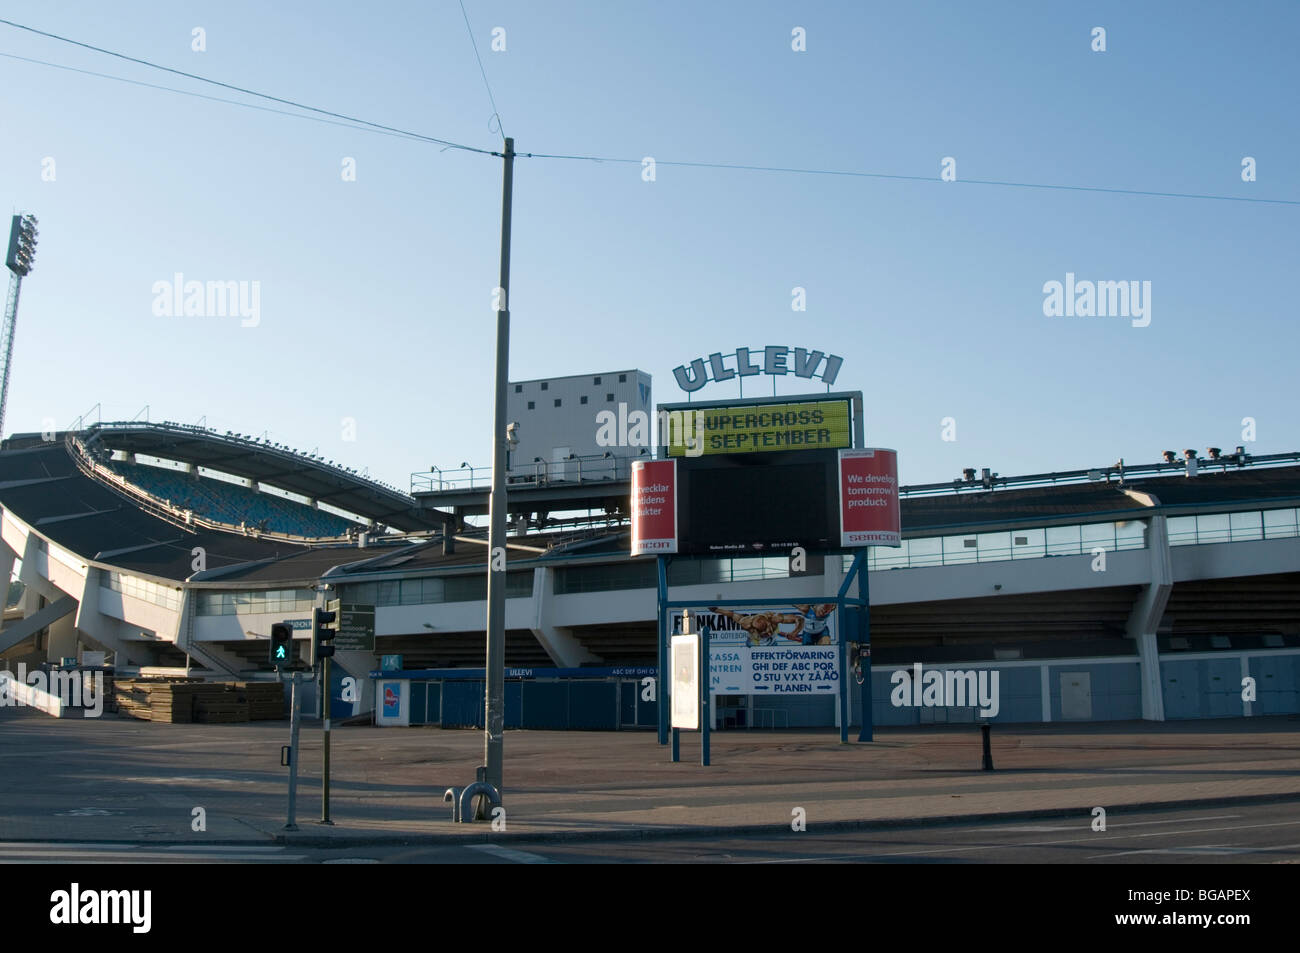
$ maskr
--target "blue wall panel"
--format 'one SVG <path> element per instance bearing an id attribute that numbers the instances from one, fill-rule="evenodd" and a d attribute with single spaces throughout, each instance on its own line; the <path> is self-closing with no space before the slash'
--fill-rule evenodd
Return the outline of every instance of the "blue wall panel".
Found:
<path id="1" fill-rule="evenodd" d="M 568 727 L 568 692 L 566 683 L 554 681 L 544 682 L 523 682 L 522 707 L 522 727 L 530 729 L 542 729 L 561 730 Z"/>
<path id="2" fill-rule="evenodd" d="M 605 681 L 585 681 L 575 680 L 567 683 L 569 691 L 568 704 L 568 724 L 570 729 L 601 730 L 613 730 L 618 727 L 617 682 Z"/>
<path id="3" fill-rule="evenodd" d="M 482 681 L 449 681 L 443 682 L 443 727 L 483 727 L 484 685 Z"/>

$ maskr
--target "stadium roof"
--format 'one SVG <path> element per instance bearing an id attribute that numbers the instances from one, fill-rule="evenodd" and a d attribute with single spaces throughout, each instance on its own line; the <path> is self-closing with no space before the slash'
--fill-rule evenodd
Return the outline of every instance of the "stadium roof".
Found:
<path id="1" fill-rule="evenodd" d="M 418 543 L 375 540 L 371 546 L 307 546 L 207 528 L 180 526 L 152 514 L 141 504 L 82 472 L 64 442 L 19 437 L 6 441 L 0 453 L 0 504 L 47 538 L 89 562 L 171 580 L 218 584 L 238 581 L 256 586 L 316 579 L 338 566 L 333 575 L 360 576 L 481 567 L 486 561 L 485 541 L 459 540 L 453 553 L 444 553 L 439 539 Z M 1128 481 L 1092 481 L 989 489 L 963 488 L 940 495 L 905 497 L 900 501 L 905 536 L 986 531 L 996 528 L 1142 518 L 1159 511 L 1171 515 L 1246 506 L 1263 508 L 1300 505 L 1300 466 L 1202 468 L 1196 477 L 1186 478 L 1180 466 L 1163 475 Z M 279 452 L 256 445 L 240 448 L 210 434 L 173 434 L 163 426 L 133 427 L 113 431 L 115 439 L 104 446 L 123 446 L 233 472 L 265 474 L 268 481 Z M 510 536 L 513 563 L 525 564 L 551 560 L 627 558 L 627 525 Z M 380 503 L 402 494 L 354 479 L 353 493 L 373 493 L 368 502 Z M 323 466 L 295 477 L 302 492 L 335 477 Z M 193 548 L 206 551 L 206 572 L 193 571 Z"/>
<path id="2" fill-rule="evenodd" d="M 411 496 L 393 487 L 364 478 L 338 464 L 245 435 L 219 432 L 202 427 L 169 423 L 102 423 L 91 426 L 79 434 L 85 445 L 154 456 L 216 470 L 292 492 L 408 533 L 442 528 L 444 514 L 419 505 Z"/>
<path id="3" fill-rule="evenodd" d="M 131 501 L 82 473 L 61 441 L 23 449 L 11 449 L 0 452 L 0 503 L 46 538 L 88 562 L 111 566 L 122 570 L 174 580 L 184 580 L 193 574 L 194 547 L 203 547 L 208 569 L 240 565 L 257 560 L 272 560 L 308 551 L 305 547 L 217 531 L 185 529 L 147 513 Z"/>

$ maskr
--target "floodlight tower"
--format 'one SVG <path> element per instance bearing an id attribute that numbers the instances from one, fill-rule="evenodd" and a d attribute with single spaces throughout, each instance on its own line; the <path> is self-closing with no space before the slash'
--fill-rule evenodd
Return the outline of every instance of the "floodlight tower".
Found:
<path id="1" fill-rule="evenodd" d="M 3 326 L 0 335 L 0 352 L 3 356 L 3 365 L 0 371 L 0 439 L 3 434 L 17 313 L 22 280 L 32 270 L 37 239 L 37 219 L 33 214 L 13 215 L 6 264 L 11 273 Z"/>

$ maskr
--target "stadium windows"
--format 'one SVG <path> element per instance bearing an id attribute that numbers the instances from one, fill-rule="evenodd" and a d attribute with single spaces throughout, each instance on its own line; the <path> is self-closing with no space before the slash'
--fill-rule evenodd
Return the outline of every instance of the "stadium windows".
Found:
<path id="1" fill-rule="evenodd" d="M 472 576 L 451 576 L 443 578 L 444 586 L 444 602 L 454 602 L 477 601 L 486 598 L 486 580 L 484 576 L 476 575 Z"/>
<path id="2" fill-rule="evenodd" d="M 1140 520 L 1115 522 L 1116 542 L 1116 549 L 1120 550 L 1145 548 L 1146 542 L 1146 523 Z"/>
<path id="3" fill-rule="evenodd" d="M 1011 533 L 1004 531 L 1000 532 L 982 533 L 977 535 L 977 559 L 982 562 L 1004 560 L 1009 559 L 1012 552 Z"/>
<path id="4" fill-rule="evenodd" d="M 556 407 L 560 407 L 561 405 L 561 399 L 558 398 L 554 400 L 554 406 Z"/>
<path id="5" fill-rule="evenodd" d="M 606 393 L 606 402 L 613 402 L 615 394 L 611 393 Z"/>
<path id="6" fill-rule="evenodd" d="M 534 573 L 530 570 L 507 572 L 506 587 L 506 598 L 528 598 L 532 597 Z"/>
<path id="7" fill-rule="evenodd" d="M 600 385 L 603 379 L 599 376 L 593 377 L 593 385 Z"/>
<path id="8" fill-rule="evenodd" d="M 549 386 L 549 382 L 543 381 L 540 386 L 540 389 L 544 391 L 548 390 Z"/>
<path id="9" fill-rule="evenodd" d="M 1196 517 L 1196 539 L 1199 544 L 1232 541 L 1228 514 L 1204 514 Z"/>
<path id="10" fill-rule="evenodd" d="M 1262 539 L 1263 534 L 1262 529 L 1262 513 L 1256 512 L 1236 513 L 1230 514 L 1230 534 L 1232 542 Z"/>
<path id="11" fill-rule="evenodd" d="M 626 374 L 619 374 L 619 383 L 625 383 L 627 379 Z"/>
<path id="12" fill-rule="evenodd" d="M 535 409 L 535 402 L 531 401 L 527 401 L 527 409 L 531 410 Z"/>
<path id="13" fill-rule="evenodd" d="M 1189 545 L 1197 543 L 1196 532 L 1196 516 L 1183 516 L 1181 517 L 1168 517 L 1167 522 L 1167 530 L 1170 546 Z"/>
<path id="14" fill-rule="evenodd" d="M 1047 527 L 1047 555 L 1076 555 L 1081 552 L 1080 539 L 1080 526 Z"/>
<path id="15" fill-rule="evenodd" d="M 1297 536 L 1297 509 L 1281 509 L 1264 511 L 1263 516 L 1264 534 L 1266 538 L 1276 538 Z"/>
<path id="16" fill-rule="evenodd" d="M 580 404 L 585 405 L 588 403 L 588 398 L 585 394 L 580 397 Z"/>
<path id="17" fill-rule="evenodd" d="M 422 581 L 422 598 L 425 603 L 440 603 L 445 601 L 445 592 L 442 578 L 427 578 Z"/>
<path id="18" fill-rule="evenodd" d="M 521 384 L 516 384 L 514 392 L 517 393 L 522 393 L 523 388 Z"/>
<path id="19" fill-rule="evenodd" d="M 1100 548 L 1106 551 L 1115 551 L 1115 523 L 1102 523 L 1100 524 L 1086 524 L 1081 527 L 1081 553 L 1092 554 L 1093 549 Z"/>
<path id="20" fill-rule="evenodd" d="M 340 593 L 347 598 L 341 598 L 342 602 L 361 605 L 374 605 L 376 598 L 376 587 L 374 583 L 366 583 L 362 584 L 346 586 L 346 593 Z"/>
<path id="21" fill-rule="evenodd" d="M 1045 555 L 1046 539 L 1046 531 L 1040 528 L 1017 531 L 1013 539 L 1011 559 L 1041 558 Z"/>

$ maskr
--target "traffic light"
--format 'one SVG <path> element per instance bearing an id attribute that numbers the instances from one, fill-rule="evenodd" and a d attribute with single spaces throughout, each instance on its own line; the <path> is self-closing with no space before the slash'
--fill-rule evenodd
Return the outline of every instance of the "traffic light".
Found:
<path id="1" fill-rule="evenodd" d="M 312 637 L 313 651 L 313 666 L 317 660 L 334 656 L 335 648 L 332 642 L 337 634 L 337 630 L 331 626 L 337 620 L 337 612 L 316 607 L 313 611 Z"/>
<path id="2" fill-rule="evenodd" d="M 271 629 L 270 652 L 270 660 L 272 665 L 277 668 L 287 668 L 293 661 L 292 641 L 293 637 L 293 628 L 287 623 L 273 623 Z"/>

